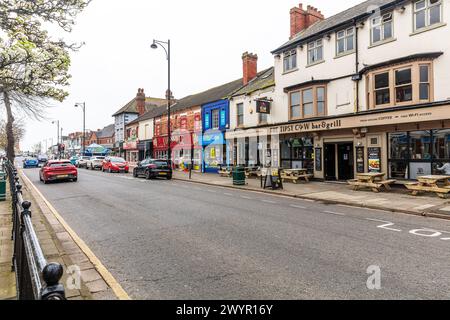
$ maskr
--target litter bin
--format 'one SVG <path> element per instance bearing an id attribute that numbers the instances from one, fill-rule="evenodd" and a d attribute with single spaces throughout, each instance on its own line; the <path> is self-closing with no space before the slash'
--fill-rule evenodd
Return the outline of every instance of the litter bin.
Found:
<path id="1" fill-rule="evenodd" d="M 245 185 L 246 181 L 245 170 L 245 168 L 241 167 L 236 167 L 233 172 L 233 185 L 237 186 L 241 186 Z"/>
<path id="2" fill-rule="evenodd" d="M 5 201 L 6 199 L 6 174 L 4 172 L 0 171 L 0 201 Z"/>

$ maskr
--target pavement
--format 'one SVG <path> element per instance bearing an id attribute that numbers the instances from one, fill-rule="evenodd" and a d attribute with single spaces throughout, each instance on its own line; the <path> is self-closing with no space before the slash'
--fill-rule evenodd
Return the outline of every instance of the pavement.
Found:
<path id="1" fill-rule="evenodd" d="M 375 193 L 368 189 L 357 191 L 352 190 L 351 186 L 344 183 L 319 182 L 315 181 L 308 183 L 303 182 L 298 184 L 290 183 L 284 183 L 284 190 L 279 190 L 275 191 L 262 189 L 260 179 L 252 178 L 246 180 L 247 182 L 246 186 L 240 187 L 235 187 L 231 178 L 220 177 L 218 174 L 207 174 L 193 173 L 192 179 L 189 179 L 189 173 L 176 171 L 174 174 L 175 179 L 210 185 L 222 186 L 232 188 L 243 189 L 287 196 L 331 203 L 383 210 L 432 217 L 441 218 L 450 220 L 450 199 L 443 199 L 432 193 L 425 194 L 422 196 L 412 196 L 404 186 L 400 185 L 394 186 L 393 191 L 387 192 Z"/>
<path id="2" fill-rule="evenodd" d="M 287 194 L 274 194 L 235 189 L 223 185 L 223 180 L 215 175 L 216 185 L 178 180 L 154 180 L 136 179 L 128 175 L 102 173 L 98 171 L 80 170 L 78 183 L 57 183 L 46 185 L 39 182 L 38 170 L 30 169 L 24 171 L 42 194 L 123 288 L 132 299 L 346 299 L 450 299 L 450 283 L 446 272 L 449 260 L 450 224 L 447 220 L 403 214 L 324 201 L 317 195 L 318 199 L 295 198 Z M 303 186 L 287 186 L 285 191 L 297 195 L 297 187 L 318 188 L 315 183 Z M 336 184 L 330 192 L 346 194 L 346 186 Z M 437 198 L 416 198 L 434 205 Z M 407 201 L 396 193 L 390 201 Z M 373 199 L 389 195 L 366 193 Z M 356 197 L 366 196 L 364 191 L 355 194 L 351 193 Z M 304 194 L 319 194 L 316 188 Z M 259 185 L 255 179 L 247 188 Z"/>
<path id="3" fill-rule="evenodd" d="M 9 196 L 9 189 L 7 185 L 7 200 L 0 203 L 0 300 L 14 300 L 16 297 L 16 292 L 15 273 L 11 271 L 11 266 L 13 247 L 13 242 L 11 241 L 12 217 L 11 200 Z"/>

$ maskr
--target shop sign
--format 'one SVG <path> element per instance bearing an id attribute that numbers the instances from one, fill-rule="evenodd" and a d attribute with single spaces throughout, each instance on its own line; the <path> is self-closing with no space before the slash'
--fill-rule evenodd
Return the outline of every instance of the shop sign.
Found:
<path id="1" fill-rule="evenodd" d="M 125 142 L 123 148 L 125 150 L 132 150 L 137 149 L 137 141 L 131 141 L 129 142 Z"/>
<path id="2" fill-rule="evenodd" d="M 266 100 L 257 100 L 256 103 L 256 107 L 257 113 L 264 114 L 270 114 L 271 112 L 271 102 Z"/>
<path id="3" fill-rule="evenodd" d="M 356 167 L 357 173 L 365 173 L 365 157 L 364 152 L 365 148 L 363 147 L 356 147 Z"/>
<path id="4" fill-rule="evenodd" d="M 381 173 L 381 148 L 377 147 L 374 148 L 368 148 L 368 156 L 369 168 L 369 172 Z"/>
<path id="5" fill-rule="evenodd" d="M 314 122 L 309 122 L 296 124 L 281 126 L 280 131 L 281 134 L 291 133 L 306 132 L 312 131 L 327 130 L 338 129 L 342 127 L 342 120 L 326 120 L 322 121 Z"/>

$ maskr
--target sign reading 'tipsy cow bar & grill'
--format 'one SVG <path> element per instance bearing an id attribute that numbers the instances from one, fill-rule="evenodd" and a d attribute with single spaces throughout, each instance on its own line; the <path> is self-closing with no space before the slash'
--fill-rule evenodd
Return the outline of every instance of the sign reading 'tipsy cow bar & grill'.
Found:
<path id="1" fill-rule="evenodd" d="M 327 130 L 338 129 L 342 127 L 342 120 L 331 120 L 329 121 L 306 122 L 304 123 L 294 124 L 282 126 L 280 128 L 280 133 L 306 132 L 322 130 Z"/>

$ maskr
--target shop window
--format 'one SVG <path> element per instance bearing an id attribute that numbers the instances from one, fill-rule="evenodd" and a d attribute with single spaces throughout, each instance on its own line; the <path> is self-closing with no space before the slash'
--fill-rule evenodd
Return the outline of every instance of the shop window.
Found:
<path id="1" fill-rule="evenodd" d="M 310 174 L 314 173 L 314 147 L 313 138 L 299 137 L 295 137 L 284 140 L 281 145 L 281 155 L 282 167 L 287 169 L 296 168 L 302 168 L 307 169 Z"/>
<path id="2" fill-rule="evenodd" d="M 391 12 L 378 17 L 373 18 L 371 21 L 372 26 L 371 27 L 371 36 L 372 44 L 374 44 L 391 39 L 393 36 L 393 13 Z"/>
<path id="3" fill-rule="evenodd" d="M 441 23 L 442 19 L 442 0 L 422 0 L 414 3 L 414 26 L 416 31 L 432 26 L 436 24 Z"/>
<path id="4" fill-rule="evenodd" d="M 430 98 L 430 84 L 429 65 L 420 65 L 420 80 L 419 89 L 420 95 L 419 99 L 422 100 L 428 101 Z"/>
<path id="5" fill-rule="evenodd" d="M 212 129 L 219 129 L 220 123 L 220 110 L 218 109 L 214 109 L 216 110 L 213 110 L 211 115 L 212 119 Z"/>

